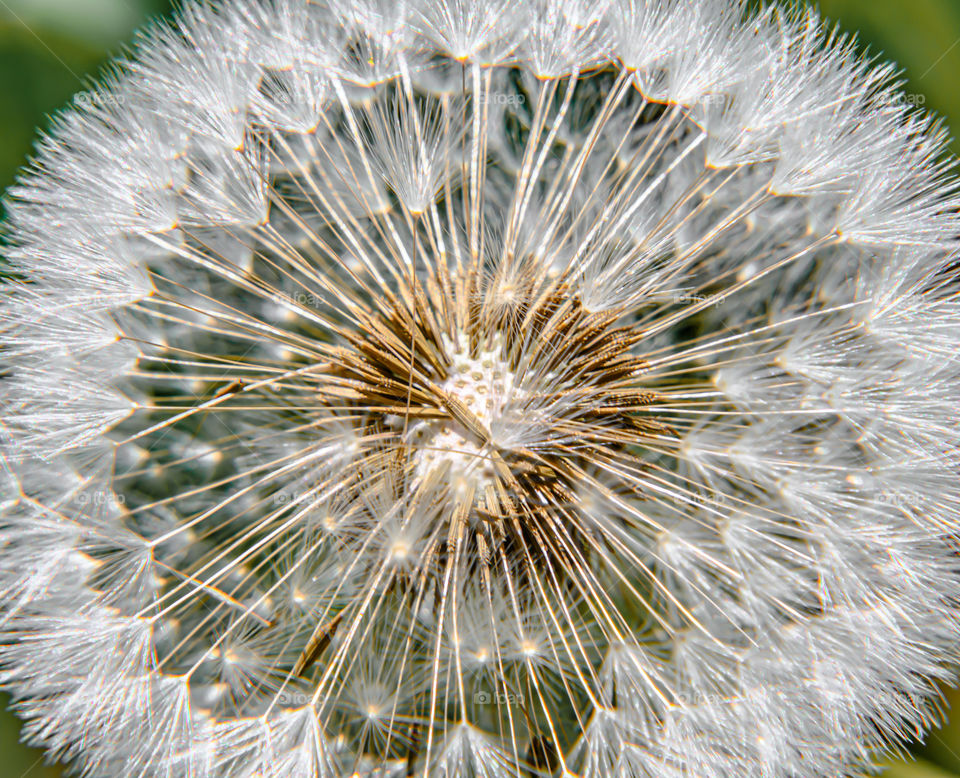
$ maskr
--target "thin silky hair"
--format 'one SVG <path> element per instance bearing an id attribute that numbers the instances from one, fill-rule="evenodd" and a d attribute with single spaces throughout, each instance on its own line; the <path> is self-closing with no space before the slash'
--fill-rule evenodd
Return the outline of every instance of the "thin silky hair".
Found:
<path id="1" fill-rule="evenodd" d="M 725 0 L 350 0 L 188 1 L 171 22 L 154 24 L 96 87 L 58 115 L 7 199 L 7 277 L 0 287 L 0 685 L 13 695 L 28 738 L 86 776 L 224 778 L 816 778 L 858 775 L 938 720 L 937 684 L 952 678 L 958 656 L 958 405 L 960 398 L 957 183 L 942 124 L 909 105 L 894 67 L 873 61 L 809 9 Z"/>

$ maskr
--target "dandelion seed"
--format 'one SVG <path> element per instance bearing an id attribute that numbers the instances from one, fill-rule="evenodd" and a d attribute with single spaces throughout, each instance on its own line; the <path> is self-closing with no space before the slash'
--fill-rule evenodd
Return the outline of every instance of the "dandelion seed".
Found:
<path id="1" fill-rule="evenodd" d="M 935 689 L 960 659 L 956 409 L 960 404 L 957 187 L 940 125 L 900 99 L 889 67 L 872 65 L 812 12 L 729 0 L 365 1 L 241 0 L 188 4 L 171 25 L 153 27 L 97 94 L 64 111 L 9 197 L 9 280 L 4 286 L 0 530 L 0 683 L 15 696 L 29 738 L 89 775 L 289 778 L 419 776 L 794 778 L 855 775 L 936 718 Z"/>

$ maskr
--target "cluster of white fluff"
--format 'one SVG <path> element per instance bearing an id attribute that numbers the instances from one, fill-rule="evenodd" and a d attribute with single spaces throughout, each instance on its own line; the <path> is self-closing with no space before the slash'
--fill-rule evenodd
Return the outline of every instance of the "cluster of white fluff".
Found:
<path id="1" fill-rule="evenodd" d="M 61 113 L 9 197 L 8 280 L 0 287 L 3 375 L 0 381 L 0 684 L 15 697 L 28 739 L 92 776 L 370 777 L 811 778 L 860 774 L 876 757 L 934 722 L 936 683 L 950 677 L 960 646 L 958 561 L 960 361 L 957 189 L 939 123 L 907 106 L 892 68 L 870 62 L 810 11 L 718 0 L 236 0 L 187 4 L 173 23 L 152 27 L 98 89 Z"/>

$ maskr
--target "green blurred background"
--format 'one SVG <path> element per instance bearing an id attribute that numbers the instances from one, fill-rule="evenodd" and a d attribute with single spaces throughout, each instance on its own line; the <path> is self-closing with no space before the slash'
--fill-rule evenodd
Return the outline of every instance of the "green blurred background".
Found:
<path id="1" fill-rule="evenodd" d="M 171 0 L 0 0 L 0 190 L 7 188 L 28 155 L 38 127 L 46 127 L 49 116 L 98 75 L 100 68 L 147 18 L 170 10 Z M 960 68 L 960 0 L 822 0 L 819 5 L 825 15 L 839 22 L 844 29 L 859 32 L 862 41 L 875 52 L 899 63 L 904 70 L 909 94 L 923 96 L 925 106 L 945 117 L 960 136 L 960 89 L 956 89 Z M 924 745 L 915 747 L 918 759 L 895 762 L 885 775 L 889 778 L 960 778 L 960 714 L 955 714 L 954 722 L 931 734 Z M 0 694 L 0 778 L 53 778 L 62 774 L 58 767 L 45 764 L 42 753 L 19 744 L 19 721 L 6 710 L 8 699 Z M 945 690 L 944 697 L 954 712 L 960 710 L 960 692 Z M 954 141 L 953 149 L 960 152 L 960 144 Z"/>

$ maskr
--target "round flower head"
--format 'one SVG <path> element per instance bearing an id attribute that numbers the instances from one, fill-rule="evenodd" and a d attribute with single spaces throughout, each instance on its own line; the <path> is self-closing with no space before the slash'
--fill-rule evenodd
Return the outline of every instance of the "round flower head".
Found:
<path id="1" fill-rule="evenodd" d="M 890 68 L 869 63 L 811 12 L 728 0 L 411 0 L 241 0 L 186 5 L 172 24 L 153 27 L 101 87 L 61 114 L 9 198 L 8 279 L 2 286 L 3 513 L 0 523 L 0 683 L 14 695 L 29 738 L 90 776 L 358 777 L 807 778 L 861 774 L 878 754 L 933 723 L 931 698 L 958 658 L 958 435 L 954 415 L 960 401 L 957 191 L 939 124 L 907 106 Z"/>

